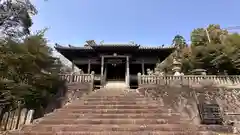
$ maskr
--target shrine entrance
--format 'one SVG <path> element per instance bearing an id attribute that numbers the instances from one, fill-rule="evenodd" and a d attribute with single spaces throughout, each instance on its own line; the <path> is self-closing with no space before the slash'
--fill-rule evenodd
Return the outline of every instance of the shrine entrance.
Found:
<path id="1" fill-rule="evenodd" d="M 106 81 L 125 81 L 126 77 L 126 59 L 122 58 L 109 58 L 111 59 L 106 59 L 106 70 L 105 68 L 106 76 Z"/>
<path id="2" fill-rule="evenodd" d="M 104 87 L 109 80 L 117 80 L 114 83 L 118 80 L 123 83 L 128 87 L 132 84 L 137 84 L 137 73 L 142 72 L 140 73 L 145 74 L 147 68 L 155 68 L 149 65 L 155 65 L 157 62 L 162 61 L 166 58 L 173 52 L 177 49 L 173 47 L 164 48 L 160 47 L 152 47 L 142 46 L 133 42 L 129 43 L 115 43 L 107 44 L 102 42 L 97 44 L 94 40 L 87 40 L 83 47 L 76 47 L 69 45 L 69 47 L 62 46 L 58 44 L 55 44 L 55 49 L 69 60 L 72 62 L 72 71 L 74 71 L 76 65 L 80 69 L 85 73 L 89 74 L 94 72 L 94 82 L 102 87 Z M 129 71 L 131 67 L 131 72 Z"/>

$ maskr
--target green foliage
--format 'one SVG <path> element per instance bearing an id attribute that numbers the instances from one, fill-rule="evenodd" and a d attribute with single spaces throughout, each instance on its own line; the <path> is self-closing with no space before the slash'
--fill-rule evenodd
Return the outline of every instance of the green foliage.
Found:
<path id="1" fill-rule="evenodd" d="M 35 108 L 33 109 L 45 108 L 47 104 L 50 100 L 56 93 L 59 87 L 64 83 L 59 80 L 58 74 L 61 68 L 61 64 L 58 59 L 52 56 L 52 49 L 47 46 L 47 42 L 42 31 L 40 33 L 26 37 L 23 41 L 17 41 L 9 39 L 5 42 L 1 42 L 0 47 L 0 89 L 1 103 L 8 103 L 13 104 L 18 101 L 22 101 L 28 108 Z"/>
<path id="2" fill-rule="evenodd" d="M 179 35 L 176 35 L 173 40 L 173 44 L 175 47 L 179 47 L 179 49 L 182 49 L 186 47 L 187 46 L 186 41 L 183 36 Z"/>
<path id="3" fill-rule="evenodd" d="M 183 52 L 184 50 L 187 46 L 186 41 L 183 36 L 179 35 L 176 35 L 173 39 L 172 44 L 173 42 L 173 45 L 176 49 L 176 51 L 175 51 L 169 56 L 161 63 L 157 63 L 156 68 L 156 70 L 161 71 L 159 72 L 172 73 L 172 65 L 174 58 L 180 58 L 184 57 L 183 54 L 184 54 Z"/>
<path id="4" fill-rule="evenodd" d="M 5 0 L 0 2 L 0 33 L 5 36 L 1 36 L 0 45 L 0 105 L 9 106 L 13 107 L 21 102 L 25 107 L 37 110 L 37 112 L 44 109 L 53 97 L 57 92 L 59 88 L 65 84 L 59 78 L 58 74 L 60 73 L 62 66 L 60 60 L 52 56 L 52 49 L 47 46 L 47 41 L 44 37 L 45 30 L 41 31 L 34 35 L 30 35 L 29 29 L 32 25 L 32 21 L 31 16 L 36 14 L 38 12 L 32 4 L 30 0 Z"/>
<path id="5" fill-rule="evenodd" d="M 231 74 L 240 74 L 240 35 L 235 33 L 236 34 L 231 34 L 226 30 L 221 29 L 219 25 L 215 25 L 211 24 L 206 28 L 198 28 L 193 30 L 191 34 L 191 45 L 189 46 L 184 45 L 185 41 L 183 37 L 178 35 L 174 39 L 175 47 L 179 49 L 176 51 L 165 60 L 168 62 L 163 62 L 165 66 L 160 66 L 168 69 L 164 71 L 170 71 L 172 67 L 172 59 L 177 57 L 176 52 L 178 52 L 178 55 L 181 59 L 182 67 L 182 71 L 186 74 L 191 74 L 191 71 L 195 69 L 203 69 L 207 70 L 207 74 L 222 74 L 226 73 Z M 208 37 L 209 34 L 209 39 Z"/>
<path id="6" fill-rule="evenodd" d="M 229 34 L 227 30 L 225 30 L 221 29 L 219 25 L 213 25 L 213 24 L 208 26 L 207 31 L 202 28 L 195 29 L 191 34 L 191 38 L 192 42 L 191 47 L 191 55 L 189 55 L 191 61 L 187 61 L 193 65 L 193 66 L 191 70 L 198 68 L 207 70 L 208 74 L 224 74 L 222 73 L 226 72 L 229 74 L 235 74 L 239 73 L 239 65 L 240 65 L 238 60 L 239 56 L 239 51 L 240 41 L 240 36 L 237 34 Z M 207 36 L 207 32 L 208 32 L 210 39 L 210 43 Z"/>

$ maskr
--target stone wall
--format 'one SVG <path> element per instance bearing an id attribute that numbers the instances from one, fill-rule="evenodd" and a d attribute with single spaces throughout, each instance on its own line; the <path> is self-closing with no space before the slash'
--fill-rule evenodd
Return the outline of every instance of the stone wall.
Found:
<path id="1" fill-rule="evenodd" d="M 58 108 L 60 108 L 69 103 L 83 96 L 83 94 L 85 94 L 91 91 L 92 89 L 92 84 L 87 82 L 76 82 L 74 83 L 67 83 L 66 82 L 65 87 L 60 88 L 58 93 L 57 93 L 55 97 L 51 103 L 50 102 L 48 106 L 45 110 L 45 114 L 49 113 L 53 111 Z"/>
<path id="2" fill-rule="evenodd" d="M 141 93 L 154 98 L 162 105 L 166 106 L 174 112 L 180 112 L 182 116 L 191 119 L 193 123 L 198 124 L 200 123 L 200 120 L 198 111 L 197 106 L 198 103 L 216 103 L 220 105 L 221 112 L 224 118 L 224 120 L 229 121 L 229 120 L 234 121 L 240 121 L 240 89 L 232 89 L 220 88 L 209 86 L 190 88 L 185 86 L 177 85 L 143 85 L 137 90 Z M 233 115 L 229 115 L 230 112 Z"/>
<path id="3" fill-rule="evenodd" d="M 173 87 L 165 85 L 146 85 L 139 88 L 138 91 L 143 94 L 154 98 L 156 100 L 163 106 L 167 107 L 167 108 L 171 109 L 172 112 L 180 112 L 183 117 L 187 117 L 189 119 L 194 119 L 195 124 L 200 122 L 197 116 L 198 116 L 197 105 L 195 100 L 190 89 L 186 88 Z"/>

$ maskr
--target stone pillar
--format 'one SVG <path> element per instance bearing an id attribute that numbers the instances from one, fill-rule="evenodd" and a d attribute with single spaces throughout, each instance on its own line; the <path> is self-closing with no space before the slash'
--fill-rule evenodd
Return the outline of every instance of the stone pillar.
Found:
<path id="1" fill-rule="evenodd" d="M 144 65 L 144 61 L 143 59 L 141 65 L 142 69 L 142 73 L 144 76 L 145 72 Z"/>
<path id="2" fill-rule="evenodd" d="M 142 81 L 141 80 L 141 73 L 139 73 L 137 74 L 138 80 L 138 88 L 140 86 Z"/>
<path id="3" fill-rule="evenodd" d="M 91 60 L 89 60 L 88 63 L 88 74 L 90 74 L 91 70 Z"/>
<path id="4" fill-rule="evenodd" d="M 126 82 L 128 88 L 130 86 L 129 81 L 130 83 L 129 72 L 129 56 L 127 56 L 126 59 L 126 71 L 127 75 L 126 73 L 127 78 L 126 76 Z"/>
<path id="5" fill-rule="evenodd" d="M 104 77 L 103 79 L 104 76 L 104 72 L 103 74 L 104 70 L 104 58 L 105 57 L 101 56 L 101 85 L 103 85 L 104 80 L 103 82 Z"/>
<path id="6" fill-rule="evenodd" d="M 74 72 L 75 65 L 74 64 L 74 60 L 72 60 L 72 68 L 71 66 L 72 72 Z"/>
<path id="7" fill-rule="evenodd" d="M 93 70 L 91 73 L 91 85 L 89 91 L 90 92 L 94 90 L 94 82 L 95 72 Z"/>
<path id="8" fill-rule="evenodd" d="M 29 110 L 27 114 L 25 124 L 30 124 L 32 122 L 33 118 L 34 110 Z"/>

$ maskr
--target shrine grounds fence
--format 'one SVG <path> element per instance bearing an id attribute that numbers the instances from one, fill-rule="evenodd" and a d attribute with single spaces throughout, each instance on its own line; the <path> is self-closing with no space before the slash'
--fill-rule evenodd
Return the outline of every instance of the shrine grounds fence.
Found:
<path id="1" fill-rule="evenodd" d="M 61 79 L 66 80 L 66 82 L 70 83 L 79 82 L 87 82 L 91 83 L 93 79 L 93 75 L 91 74 L 78 74 L 80 75 L 76 74 L 77 75 L 73 74 L 60 74 Z"/>
<path id="2" fill-rule="evenodd" d="M 158 85 L 178 85 L 178 84 L 187 86 L 192 87 L 193 87 L 202 83 L 206 83 L 217 86 L 221 87 L 228 86 L 240 86 L 240 75 L 186 75 L 180 76 L 166 75 L 162 76 L 158 75 L 141 75 L 139 72 L 138 74 L 138 85 L 145 85 L 149 84 Z"/>
<path id="3" fill-rule="evenodd" d="M 240 75 L 186 75 L 180 76 L 166 75 L 160 76 L 162 75 L 141 75 L 139 72 L 137 76 L 138 86 L 151 84 L 156 85 L 178 85 L 178 84 L 186 86 L 193 87 L 196 85 L 198 85 L 203 82 L 213 85 L 221 87 L 230 86 L 238 86 L 238 84 L 240 88 Z M 93 90 L 94 86 L 94 78 L 95 80 L 97 76 L 93 75 L 95 74 L 93 73 L 89 74 L 60 74 L 60 77 L 68 83 L 90 83 Z"/>
<path id="4" fill-rule="evenodd" d="M 30 124 L 32 122 L 33 118 L 34 110 L 29 110 L 25 108 L 20 107 L 14 108 L 4 106 L 0 106 L 0 130 L 1 132 L 6 131 L 14 130 L 19 129 L 24 125 L 26 124 Z"/>
<path id="5" fill-rule="evenodd" d="M 92 91 L 94 88 L 94 80 L 96 76 L 95 75 L 93 71 L 91 74 L 73 74 L 75 73 L 71 74 L 59 74 L 59 75 L 61 79 L 66 81 L 68 83 L 90 83 L 91 87 L 90 85 L 90 88 Z"/>

